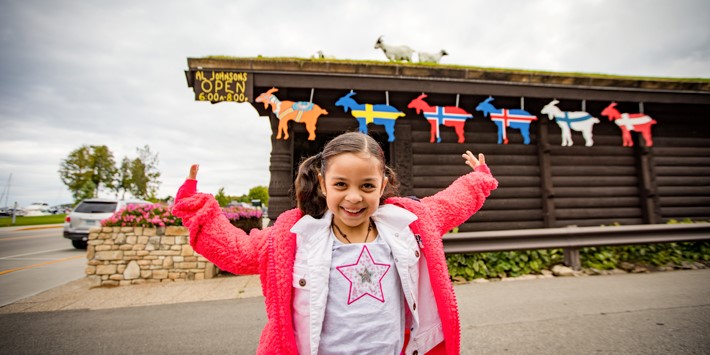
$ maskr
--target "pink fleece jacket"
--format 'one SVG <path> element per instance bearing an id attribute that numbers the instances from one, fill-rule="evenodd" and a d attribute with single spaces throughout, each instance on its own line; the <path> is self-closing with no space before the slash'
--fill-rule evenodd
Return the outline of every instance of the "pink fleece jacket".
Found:
<path id="1" fill-rule="evenodd" d="M 290 232 L 291 227 L 302 217 L 302 211 L 294 209 L 282 213 L 271 227 L 261 230 L 254 229 L 248 234 L 230 224 L 212 195 L 195 192 L 197 180 L 188 180 L 179 188 L 172 214 L 180 217 L 190 232 L 190 243 L 195 251 L 214 263 L 221 269 L 236 274 L 259 274 L 266 306 L 267 322 L 260 339 L 257 354 L 296 354 L 297 350 L 292 319 L 292 277 L 296 248 L 296 235 Z M 419 202 L 408 198 L 391 198 L 384 202 L 397 205 L 414 213 L 419 218 L 411 226 L 414 233 L 421 235 L 422 251 L 426 259 L 444 334 L 446 354 L 460 354 L 460 326 L 457 302 L 449 276 L 441 236 L 464 222 L 482 207 L 485 200 L 498 184 L 486 165 L 480 165 L 475 171 L 461 177 L 444 190 Z"/>

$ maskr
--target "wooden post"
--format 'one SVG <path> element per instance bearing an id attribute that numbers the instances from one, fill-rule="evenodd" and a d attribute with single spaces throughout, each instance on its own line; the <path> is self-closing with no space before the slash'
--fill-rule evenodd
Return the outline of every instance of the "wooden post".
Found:
<path id="1" fill-rule="evenodd" d="M 269 187 L 269 218 L 272 222 L 283 212 L 293 208 L 293 203 L 290 192 L 293 182 L 294 173 L 293 170 L 293 140 L 295 139 L 292 134 L 289 140 L 277 140 L 276 135 L 278 128 L 279 120 L 273 113 L 269 113 L 272 132 L 271 141 L 272 147 L 270 159 L 270 167 L 271 177 Z"/>
<path id="2" fill-rule="evenodd" d="M 401 123 L 397 123 L 397 133 L 400 138 L 391 143 L 391 162 L 389 163 L 396 173 L 400 184 L 399 193 L 402 196 L 409 196 L 414 195 L 413 190 L 413 183 L 412 168 L 413 164 L 412 159 L 412 150 L 411 125 L 402 121 Z"/>
<path id="3" fill-rule="evenodd" d="M 544 223 L 545 228 L 552 228 L 556 227 L 556 216 L 554 198 L 554 188 L 552 179 L 550 149 L 548 129 L 548 120 L 540 118 L 538 126 L 538 155 L 540 170 L 541 195 Z"/>
<path id="4" fill-rule="evenodd" d="M 643 220 L 645 224 L 656 224 L 661 223 L 660 205 L 658 199 L 657 187 L 655 178 L 653 156 L 653 148 L 641 143 L 641 138 L 637 138 L 634 147 L 634 156 L 636 160 L 636 167 L 638 179 L 638 183 L 640 202 Z"/>

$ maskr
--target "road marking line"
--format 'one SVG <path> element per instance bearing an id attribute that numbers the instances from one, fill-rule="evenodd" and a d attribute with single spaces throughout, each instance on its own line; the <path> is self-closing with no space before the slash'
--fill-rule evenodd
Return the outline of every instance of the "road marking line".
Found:
<path id="1" fill-rule="evenodd" d="M 10 259 L 3 259 L 6 261 L 42 261 L 55 260 L 55 258 L 14 258 Z"/>
<path id="2" fill-rule="evenodd" d="M 62 248 L 58 249 L 46 250 L 42 251 L 29 253 L 15 255 L 3 257 L 0 257 L 0 260 L 10 259 L 13 258 L 31 255 L 46 253 L 60 251 L 65 251 L 68 249 L 66 248 Z"/>
<path id="3" fill-rule="evenodd" d="M 16 237 L 0 238 L 0 241 L 9 241 L 16 240 L 29 239 L 40 238 L 55 237 L 59 237 L 55 234 L 49 234 L 47 235 L 40 235 L 28 236 Z"/>
<path id="4" fill-rule="evenodd" d="M 61 225 L 55 226 L 57 225 L 54 225 L 50 226 L 43 226 L 31 227 L 18 229 L 15 231 L 26 231 L 35 230 L 48 229 L 56 228 L 60 228 L 64 227 Z"/>
<path id="5" fill-rule="evenodd" d="M 31 268 L 47 265 L 60 262 L 76 259 L 82 257 L 84 257 L 84 255 L 78 255 L 74 256 L 41 263 L 26 266 L 7 270 L 0 271 L 0 275 L 8 274 L 13 272 Z"/>

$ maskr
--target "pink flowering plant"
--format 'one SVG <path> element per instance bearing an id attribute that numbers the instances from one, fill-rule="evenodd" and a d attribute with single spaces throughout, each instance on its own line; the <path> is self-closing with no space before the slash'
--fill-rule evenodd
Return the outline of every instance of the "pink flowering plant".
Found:
<path id="1" fill-rule="evenodd" d="M 225 217 L 229 220 L 231 224 L 248 232 L 250 230 L 254 228 L 262 229 L 262 222 L 263 212 L 258 209 L 239 206 L 230 206 L 222 208 L 222 211 Z"/>
<path id="2" fill-rule="evenodd" d="M 182 225 L 181 219 L 171 214 L 169 207 L 158 204 L 150 204 L 146 205 L 130 205 L 118 211 L 112 216 L 102 221 L 102 226 L 113 227 L 155 227 L 178 226 Z"/>

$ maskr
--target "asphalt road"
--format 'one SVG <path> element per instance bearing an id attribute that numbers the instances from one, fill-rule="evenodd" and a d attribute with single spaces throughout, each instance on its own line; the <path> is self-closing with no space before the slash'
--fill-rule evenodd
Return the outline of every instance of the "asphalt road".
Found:
<path id="1" fill-rule="evenodd" d="M 83 277 L 86 265 L 85 250 L 74 249 L 69 240 L 62 237 L 62 228 L 57 226 L 39 226 L 37 227 L 12 227 L 0 228 L 0 306 L 5 305 L 77 279 Z"/>
<path id="2" fill-rule="evenodd" d="M 710 354 L 710 269 L 646 274 L 544 279 L 459 285 L 454 286 L 461 306 L 462 354 Z M 257 298 L 125 308 L 26 313 L 0 314 L 0 348 L 4 353 L 43 354 L 47 353 L 136 354 L 254 354 L 260 333 L 265 321 L 263 297 Z"/>

